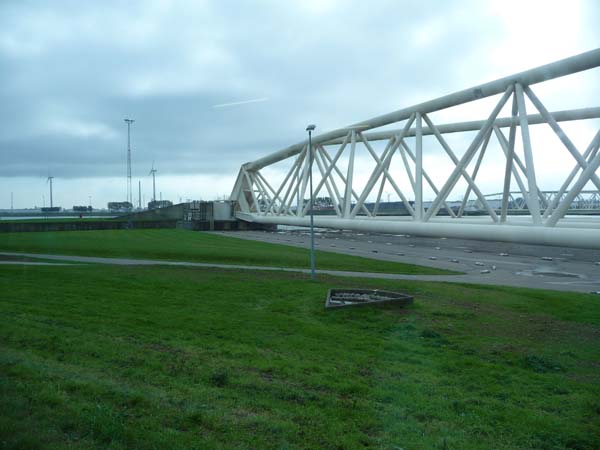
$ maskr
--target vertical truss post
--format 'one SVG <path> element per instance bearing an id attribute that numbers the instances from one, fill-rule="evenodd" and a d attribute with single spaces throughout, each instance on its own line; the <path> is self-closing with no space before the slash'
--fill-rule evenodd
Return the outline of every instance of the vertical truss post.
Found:
<path id="1" fill-rule="evenodd" d="M 423 221 L 423 214 L 424 210 L 423 205 L 423 187 L 422 183 L 423 179 L 423 160 L 422 137 L 422 118 L 420 112 L 416 112 L 415 123 L 416 130 L 415 135 L 415 151 L 416 155 L 415 174 L 414 195 L 415 193 L 415 211 L 414 220 L 419 221 Z"/>
<path id="2" fill-rule="evenodd" d="M 350 216 L 351 208 L 351 198 L 352 186 L 354 167 L 355 151 L 356 143 L 356 130 L 353 129 L 351 132 L 351 146 L 349 159 L 347 171 L 346 184 L 345 194 L 344 201 L 344 217 L 347 218 Z"/>
<path id="3" fill-rule="evenodd" d="M 527 173 L 528 189 L 528 206 L 534 225 L 541 225 L 541 217 L 534 163 L 529 131 L 527 115 L 523 92 L 523 88 L 520 83 L 515 83 L 515 92 L 517 100 L 520 125 Z"/>
<path id="4" fill-rule="evenodd" d="M 518 113 L 518 107 L 516 95 L 513 95 L 513 98 L 511 114 L 512 122 L 510 128 L 508 146 L 505 152 L 506 154 L 506 161 L 501 211 L 501 223 L 506 222 L 507 216 L 509 198 L 511 181 L 511 173 L 513 171 L 514 148 L 516 136 L 516 125 L 515 120 Z M 500 129 L 496 128 L 496 133 L 497 135 Z M 522 195 L 525 195 L 524 190 Z M 498 138 L 500 140 L 499 135 Z"/>

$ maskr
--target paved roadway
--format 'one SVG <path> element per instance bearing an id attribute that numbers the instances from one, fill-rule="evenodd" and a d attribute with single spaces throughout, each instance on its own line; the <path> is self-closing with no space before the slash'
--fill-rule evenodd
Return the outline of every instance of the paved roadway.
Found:
<path id="1" fill-rule="evenodd" d="M 415 237 L 415 236 L 356 232 L 344 230 L 329 230 L 319 229 L 316 234 L 316 248 L 321 250 L 460 271 L 466 273 L 453 281 L 461 282 L 502 285 L 585 292 L 600 291 L 600 250 L 595 250 L 456 239 Z M 310 236 L 307 230 L 290 228 L 286 231 L 269 232 L 261 231 L 231 232 L 214 232 L 219 234 L 246 239 L 278 243 L 307 248 L 310 244 Z M 434 277 L 419 277 L 419 279 L 434 279 Z"/>

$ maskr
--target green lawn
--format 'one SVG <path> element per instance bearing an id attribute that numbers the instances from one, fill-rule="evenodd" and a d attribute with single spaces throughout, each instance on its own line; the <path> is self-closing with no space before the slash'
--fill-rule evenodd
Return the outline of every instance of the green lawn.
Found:
<path id="1" fill-rule="evenodd" d="M 170 229 L 154 229 L 150 230 L 118 230 L 54 232 L 0 233 L 0 251 L 61 254 L 70 255 L 114 257 L 219 263 L 226 264 L 257 265 L 280 267 L 308 268 L 309 262 L 309 253 L 307 249 L 275 244 L 262 243 L 207 233 Z M 317 268 L 324 269 L 371 272 L 384 272 L 410 274 L 453 274 L 458 273 L 438 269 L 326 252 L 316 251 Z"/>
<path id="2" fill-rule="evenodd" d="M 0 448 L 147 449 L 263 449 L 351 449 L 355 448 L 410 449 L 598 449 L 600 439 L 600 303 L 594 295 L 427 283 L 321 278 L 314 284 L 301 275 L 279 272 L 228 271 L 169 267 L 121 267 L 88 265 L 67 267 L 0 266 Z M 348 286 L 394 289 L 416 295 L 415 304 L 407 308 L 323 310 L 327 289 Z"/>

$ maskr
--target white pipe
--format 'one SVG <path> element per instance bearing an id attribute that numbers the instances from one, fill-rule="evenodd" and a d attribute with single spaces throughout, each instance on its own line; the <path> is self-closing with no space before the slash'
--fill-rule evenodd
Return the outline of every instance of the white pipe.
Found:
<path id="1" fill-rule="evenodd" d="M 546 245 L 600 249 L 600 228 L 591 229 L 587 228 L 542 227 L 522 225 L 507 226 L 502 224 L 470 224 L 462 222 L 454 224 L 437 221 L 424 222 L 363 219 L 345 219 L 328 216 L 314 216 L 314 227 L 343 229 L 359 231 L 400 234 L 431 237 L 442 237 L 491 241 L 499 241 Z M 238 213 L 237 217 L 242 220 L 267 224 L 277 224 L 297 226 L 309 226 L 309 218 L 299 218 L 291 216 L 281 217 L 258 216 L 252 214 Z"/>
<path id="2" fill-rule="evenodd" d="M 577 109 L 557 111 L 548 113 L 558 122 L 574 121 L 600 118 L 600 107 L 590 107 Z M 443 134 L 477 131 L 483 127 L 485 121 L 480 120 L 476 121 L 468 121 L 437 125 L 438 130 Z M 384 140 L 399 133 L 400 129 L 392 129 L 384 131 L 375 131 L 363 134 L 371 141 Z M 495 119 L 494 126 L 501 128 L 506 128 L 519 125 L 519 118 L 504 117 Z M 530 125 L 544 124 L 548 121 L 540 114 L 533 114 L 526 116 Z M 433 130 L 426 126 L 422 128 L 422 135 L 433 135 Z M 407 131 L 405 137 L 414 137 L 416 134 L 416 127 Z M 339 138 L 324 143 L 324 145 L 333 145 L 341 142 Z"/>

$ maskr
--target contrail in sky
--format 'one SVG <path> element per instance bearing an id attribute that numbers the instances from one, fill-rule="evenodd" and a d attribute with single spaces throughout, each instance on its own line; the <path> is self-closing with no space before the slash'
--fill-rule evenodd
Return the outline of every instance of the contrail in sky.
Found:
<path id="1" fill-rule="evenodd" d="M 245 104 L 263 102 L 268 100 L 267 96 L 260 98 L 252 99 L 240 101 L 227 103 L 217 104 L 212 106 L 212 108 L 221 108 L 225 107 L 241 105 Z"/>

